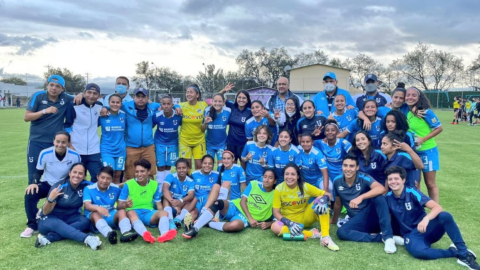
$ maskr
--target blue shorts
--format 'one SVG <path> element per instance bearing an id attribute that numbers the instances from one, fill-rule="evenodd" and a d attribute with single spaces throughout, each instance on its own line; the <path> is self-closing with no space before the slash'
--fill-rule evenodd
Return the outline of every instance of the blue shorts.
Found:
<path id="1" fill-rule="evenodd" d="M 102 215 L 102 217 L 112 229 L 118 229 L 118 226 L 115 224 L 114 219 L 115 214 L 116 216 L 117 210 L 115 209 L 111 209 L 109 212 L 110 216 L 109 217 Z M 86 216 L 89 220 L 92 213 L 92 212 L 89 212 Z M 95 225 L 94 223 L 93 225 Z"/>
<path id="2" fill-rule="evenodd" d="M 161 145 L 157 145 L 156 143 L 155 147 L 156 159 L 156 164 L 158 167 L 169 166 L 175 166 L 175 164 L 178 158 L 178 146 L 174 145 L 167 146 Z"/>
<path id="3" fill-rule="evenodd" d="M 235 220 L 239 220 L 243 222 L 245 228 L 249 226 L 248 220 L 235 205 L 232 201 L 229 201 L 229 207 L 227 212 L 225 216 L 220 215 L 220 218 L 223 220 L 227 220 L 230 222 Z"/>
<path id="4" fill-rule="evenodd" d="M 106 155 L 102 155 L 101 157 L 102 161 L 104 167 L 110 166 L 111 167 L 116 171 L 123 171 L 125 168 L 126 153 L 124 156 L 116 157 Z"/>
<path id="5" fill-rule="evenodd" d="M 198 210 L 200 214 L 203 207 L 204 207 L 207 201 L 208 197 L 208 195 L 200 197 L 197 197 L 198 202 L 197 200 L 196 206 L 197 210 Z"/>
<path id="6" fill-rule="evenodd" d="M 152 217 L 156 212 L 158 210 L 140 209 L 134 209 L 138 217 L 142 222 L 145 225 L 151 227 L 156 227 L 156 224 L 151 225 L 150 221 Z"/>
<path id="7" fill-rule="evenodd" d="M 222 160 L 222 156 L 225 149 L 225 145 L 224 147 L 213 147 L 208 144 L 207 145 L 207 154 L 210 155 L 215 158 L 216 156 L 218 162 Z"/>
<path id="8" fill-rule="evenodd" d="M 440 169 L 438 148 L 434 146 L 434 148 L 428 150 L 422 151 L 415 151 L 422 160 L 425 167 L 421 170 L 424 172 L 439 171 Z"/>

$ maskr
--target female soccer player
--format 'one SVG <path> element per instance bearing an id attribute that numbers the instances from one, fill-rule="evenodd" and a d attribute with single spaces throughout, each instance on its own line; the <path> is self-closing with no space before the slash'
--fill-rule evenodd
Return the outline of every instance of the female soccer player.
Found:
<path id="1" fill-rule="evenodd" d="M 404 243 L 407 251 L 414 257 L 419 259 L 430 260 L 442 258 L 458 258 L 457 263 L 470 269 L 480 269 L 480 267 L 476 261 L 476 255 L 467 248 L 458 227 L 450 213 L 444 211 L 440 205 L 415 188 L 410 188 L 406 186 L 406 173 L 404 169 L 400 167 L 395 166 L 387 169 L 386 173 L 388 177 L 387 182 L 391 191 L 386 195 L 386 199 L 392 218 L 392 222 L 398 225 L 401 235 L 405 239 Z M 430 246 L 441 239 L 446 232 L 453 243 L 448 249 L 435 249 Z M 425 208 L 431 209 L 427 215 Z"/>
<path id="2" fill-rule="evenodd" d="M 234 164 L 235 157 L 233 153 L 227 150 L 223 154 L 223 164 L 220 164 L 218 168 L 219 176 L 218 181 L 221 186 L 221 190 L 220 193 L 227 197 L 230 200 L 234 200 L 240 198 L 243 190 L 245 190 L 246 186 L 246 175 L 244 169 L 240 165 Z"/>
<path id="3" fill-rule="evenodd" d="M 226 149 L 227 131 L 226 133 L 228 121 L 231 113 L 230 108 L 224 106 L 225 104 L 225 99 L 222 94 L 215 94 L 212 101 L 212 106 L 209 106 L 205 111 L 204 121 L 202 125 L 202 131 L 206 131 L 206 138 L 207 154 L 217 158 L 217 163 L 218 165 L 222 163 L 222 153 Z"/>
<path id="4" fill-rule="evenodd" d="M 352 109 L 348 110 L 346 108 L 346 98 L 345 96 L 341 94 L 337 94 L 335 97 L 334 101 L 335 111 L 329 115 L 328 114 L 328 119 L 335 119 L 339 128 L 339 132 L 343 132 L 348 126 L 351 122 L 357 119 L 358 114 L 356 109 Z"/>
<path id="5" fill-rule="evenodd" d="M 325 124 L 324 132 L 326 137 L 323 140 L 315 141 L 313 145 L 322 152 L 326 159 L 328 171 L 328 175 L 331 181 L 337 177 L 337 176 L 342 174 L 342 163 L 343 159 L 348 153 L 351 149 L 352 146 L 351 143 L 344 139 L 337 138 L 337 134 L 339 133 L 339 127 L 336 121 L 332 119 L 328 119 Z"/>
<path id="6" fill-rule="evenodd" d="M 300 173 L 300 168 L 294 164 L 289 164 L 285 167 L 284 174 L 284 182 L 276 187 L 274 192 L 273 209 L 273 215 L 277 220 L 272 224 L 271 229 L 274 234 L 281 236 L 286 233 L 290 233 L 295 236 L 303 233 L 305 237 L 312 237 L 312 231 L 303 230 L 304 227 L 309 227 L 319 220 L 321 229 L 321 237 L 320 244 L 335 252 L 339 250 L 338 246 L 334 243 L 329 234 L 330 224 L 330 217 L 328 207 L 328 203 L 329 193 L 307 183 L 305 183 Z"/>
<path id="7" fill-rule="evenodd" d="M 270 130 L 267 126 L 262 125 L 262 126 L 257 127 L 254 133 L 253 141 L 247 142 L 247 143 L 242 153 L 241 161 L 246 162 L 246 183 L 248 184 L 250 181 L 258 179 L 262 176 L 264 169 L 268 167 L 267 161 L 269 156 L 275 148 L 270 145 L 269 144 L 272 138 L 272 134 Z"/>
<path id="8" fill-rule="evenodd" d="M 196 207 L 199 213 L 201 213 L 211 205 L 218 197 L 218 193 L 220 189 L 218 182 L 219 172 L 213 171 L 214 163 L 214 158 L 209 155 L 204 155 L 201 160 L 201 169 L 193 172 L 191 176 L 194 182 L 195 196 L 197 200 Z M 219 186 L 214 190 L 213 191 L 214 186 Z M 213 194 L 209 196 L 211 192 Z"/>
<path id="9" fill-rule="evenodd" d="M 249 93 L 244 90 L 240 90 L 237 94 L 235 98 L 235 102 L 227 101 L 226 106 L 230 108 L 231 112 L 228 123 L 229 127 L 227 139 L 227 149 L 234 153 L 236 158 L 235 163 L 237 163 L 237 159 L 239 159 L 247 141 L 245 130 L 245 126 L 246 120 L 251 118 L 253 116 L 251 110 L 251 101 Z M 245 164 L 242 164 L 242 165 L 245 170 Z"/>
<path id="10" fill-rule="evenodd" d="M 362 172 L 371 176 L 378 182 L 385 186 L 386 182 L 386 177 L 384 173 L 387 161 L 387 157 L 378 149 L 374 149 L 372 145 L 372 141 L 370 137 L 366 131 L 359 131 L 354 135 L 352 149 L 350 154 L 354 156 L 358 159 L 359 163 L 359 172 Z"/>
<path id="11" fill-rule="evenodd" d="M 457 126 L 459 121 L 460 115 L 459 116 L 460 109 L 460 102 L 458 97 L 456 95 L 454 98 L 453 106 L 454 112 L 454 116 L 453 121 L 449 124 L 457 124 Z"/>
<path id="12" fill-rule="evenodd" d="M 412 187 L 417 187 L 419 182 L 419 170 L 423 169 L 423 165 L 422 161 L 412 148 L 403 142 L 404 133 L 401 131 L 396 131 L 392 132 L 389 132 L 382 140 L 381 152 L 387 157 L 387 162 L 385 165 L 385 169 L 394 166 L 400 166 L 404 168 L 407 172 L 407 186 Z"/>
<path id="13" fill-rule="evenodd" d="M 159 184 L 161 190 L 163 190 L 162 186 L 166 178 L 171 172 L 171 166 L 175 165 L 175 163 L 179 155 L 178 148 L 179 134 L 178 132 L 179 128 L 182 124 L 182 116 L 178 115 L 173 108 L 173 99 L 171 95 L 166 95 L 161 98 L 161 105 L 162 111 L 156 112 L 152 118 L 153 124 L 156 125 L 156 129 L 154 137 L 155 150 L 156 154 L 156 163 L 157 169 L 156 180 Z"/>
<path id="14" fill-rule="evenodd" d="M 285 111 L 281 115 L 279 123 L 279 130 L 286 130 L 290 131 L 291 135 L 291 143 L 296 146 L 298 143 L 298 133 L 296 128 L 296 124 L 301 117 L 300 108 L 296 106 L 296 101 L 292 98 L 288 98 L 285 102 Z M 281 176 L 283 180 L 283 172 Z"/>
<path id="15" fill-rule="evenodd" d="M 245 126 L 245 133 L 248 140 L 251 141 L 253 138 L 254 132 L 256 128 L 262 125 L 268 126 L 271 131 L 272 135 L 272 139 L 270 141 L 273 145 L 276 141 L 276 137 L 277 131 L 276 123 L 273 117 L 265 108 L 262 102 L 258 100 L 252 101 L 251 109 L 253 117 L 247 120 Z"/>
<path id="16" fill-rule="evenodd" d="M 429 197 L 433 199 L 435 202 L 439 202 L 439 192 L 436 183 L 436 171 L 440 170 L 439 158 L 439 154 L 434 137 L 441 133 L 443 129 L 439 120 L 435 113 L 431 110 L 431 106 L 429 101 L 425 94 L 420 91 L 416 88 L 412 87 L 407 90 L 406 101 L 407 104 L 410 108 L 407 119 L 411 131 L 417 136 L 415 145 L 418 147 L 415 150 L 422 160 L 424 164 L 423 175 L 428 191 Z M 418 110 L 424 110 L 424 117 L 417 117 Z"/>
<path id="17" fill-rule="evenodd" d="M 181 108 L 183 113 L 182 117 L 182 126 L 179 137 L 179 148 L 180 156 L 190 161 L 193 157 L 195 161 L 195 169 L 201 168 L 201 158 L 205 155 L 206 151 L 205 135 L 201 128 L 204 116 L 204 111 L 208 106 L 206 102 L 201 100 L 201 93 L 197 84 L 191 84 L 186 91 L 186 96 L 187 102 L 180 103 Z"/>
<path id="18" fill-rule="evenodd" d="M 115 170 L 113 182 L 115 184 L 120 184 L 122 173 L 125 168 L 126 152 L 126 145 L 124 137 L 125 125 L 125 113 L 120 110 L 122 103 L 122 99 L 120 95 L 116 94 L 112 94 L 108 100 L 110 108 L 106 117 L 99 117 L 98 124 L 101 128 L 102 133 L 100 147 L 101 156 L 104 167 L 110 166 Z"/>
<path id="19" fill-rule="evenodd" d="M 291 134 L 289 130 L 284 130 L 280 132 L 278 141 L 279 147 L 274 149 L 268 157 L 268 166 L 274 170 L 278 185 L 283 182 L 283 170 L 286 165 L 290 163 L 298 163 L 298 156 L 300 152 L 298 148 L 294 146 L 291 142 L 294 137 Z"/>
<path id="20" fill-rule="evenodd" d="M 397 110 L 401 112 L 406 116 L 408 114 L 409 108 L 405 101 L 406 92 L 405 85 L 404 83 L 398 83 L 397 87 L 393 90 L 391 97 L 392 97 L 391 109 L 393 110 Z"/>
<path id="21" fill-rule="evenodd" d="M 300 144 L 300 137 L 304 134 L 311 134 L 313 139 L 314 140 L 318 140 L 324 137 L 321 132 L 324 126 L 324 124 L 327 119 L 323 116 L 319 115 L 315 115 L 316 109 L 314 103 L 310 100 L 305 100 L 302 105 L 302 111 L 304 116 L 298 120 L 297 125 L 297 129 L 299 136 L 298 140 Z"/>
<path id="22" fill-rule="evenodd" d="M 313 146 L 313 140 L 312 135 L 308 134 L 304 134 L 300 136 L 300 141 L 301 145 L 300 152 L 298 156 L 298 162 L 296 162 L 301 169 L 301 175 L 303 180 L 307 183 L 316 187 L 323 188 L 324 191 L 329 191 L 331 188 L 327 166 L 325 157 L 321 151 L 317 148 Z"/>
<path id="23" fill-rule="evenodd" d="M 381 128 L 382 130 L 380 134 L 380 140 L 389 132 L 397 131 L 401 131 L 405 134 L 404 141 L 406 144 L 413 148 L 415 147 L 415 142 L 414 135 L 409 130 L 409 126 L 405 114 L 397 110 L 392 110 L 387 113 L 384 119 L 381 124 Z"/>
<path id="24" fill-rule="evenodd" d="M 161 243 L 173 240 L 178 231 L 169 228 L 169 224 L 168 213 L 162 210 L 163 206 L 161 200 L 161 192 L 156 181 L 149 179 L 149 172 L 152 165 L 147 159 L 141 159 L 134 162 L 135 170 L 135 179 L 128 180 L 123 187 L 119 199 L 117 209 L 126 209 L 128 218 L 131 220 L 133 228 L 138 234 L 142 236 L 145 241 L 153 244 L 155 239 L 150 232 L 146 229 L 145 225 L 152 227 L 158 226 L 161 235 L 156 239 Z M 154 210 L 152 202 L 155 202 L 157 210 Z"/>
<path id="25" fill-rule="evenodd" d="M 122 189 L 113 183 L 114 169 L 108 166 L 100 169 L 96 183 L 85 187 L 84 192 L 83 200 L 85 211 L 85 215 L 92 223 L 99 232 L 112 244 L 117 244 L 117 233 L 111 228 L 119 228 L 122 235 L 120 239 L 121 242 L 129 242 L 135 240 L 138 236 L 138 234 L 132 231 L 131 223 L 124 209 L 114 209 Z"/>
<path id="26" fill-rule="evenodd" d="M 70 134 L 65 131 L 60 131 L 55 134 L 53 144 L 54 146 L 41 151 L 38 160 L 35 174 L 33 175 L 34 182 L 27 187 L 25 194 L 25 210 L 27 218 L 27 228 L 21 233 L 20 237 L 25 238 L 31 237 L 38 228 L 36 217 L 37 211 L 38 213 L 37 205 L 40 199 L 47 197 L 52 186 L 61 181 L 67 178 L 72 164 L 81 162 L 80 154 L 67 147 L 70 141 Z"/>
<path id="27" fill-rule="evenodd" d="M 184 232 L 183 237 L 189 239 L 196 237 L 200 229 L 208 223 L 209 227 L 219 231 L 232 232 L 238 232 L 249 226 L 254 227 L 259 227 L 264 230 L 270 228 L 272 221 L 273 190 L 276 182 L 275 175 L 272 169 L 266 169 L 263 175 L 261 182 L 256 181 L 251 181 L 248 186 L 244 191 L 241 198 L 233 200 L 217 200 L 208 210 L 204 211 L 195 224 L 191 229 Z M 217 211 L 220 211 L 220 218 L 228 222 L 211 222 L 214 216 Z"/>
<path id="28" fill-rule="evenodd" d="M 372 144 L 375 149 L 380 149 L 380 140 L 379 136 L 381 131 L 381 118 L 377 116 L 378 106 L 375 100 L 367 100 L 364 104 L 363 112 L 365 116 L 371 124 L 371 126 L 368 132 L 372 140 L 373 144 Z M 363 129 L 364 125 L 363 120 L 359 119 L 356 121 L 351 122 L 349 126 L 347 127 L 345 131 L 341 132 L 338 136 L 340 138 L 344 138 L 350 134 L 354 134 L 359 131 Z"/>
<path id="29" fill-rule="evenodd" d="M 42 208 L 39 221 L 38 228 L 40 233 L 36 239 L 35 247 L 39 247 L 47 245 L 53 242 L 65 239 L 69 239 L 87 244 L 95 251 L 102 243 L 97 237 L 83 233 L 90 227 L 90 221 L 78 211 L 83 205 L 82 199 L 84 186 L 85 187 L 92 183 L 84 180 L 86 172 L 86 167 L 81 163 L 76 163 L 71 166 L 68 178 L 61 181 L 52 186 L 50 190 L 46 201 Z"/>
<path id="30" fill-rule="evenodd" d="M 195 197 L 195 184 L 192 178 L 187 175 L 189 169 L 187 159 L 181 158 L 176 161 L 176 173 L 168 175 L 163 186 L 163 199 L 164 209 L 168 214 L 171 228 L 176 227 L 177 229 L 181 227 L 181 223 L 187 214 L 190 213 L 192 217 L 196 217 L 196 205 L 197 201 Z"/>

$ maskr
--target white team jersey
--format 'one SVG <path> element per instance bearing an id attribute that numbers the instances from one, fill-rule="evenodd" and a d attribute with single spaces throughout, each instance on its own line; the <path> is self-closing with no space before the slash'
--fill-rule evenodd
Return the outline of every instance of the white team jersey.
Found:
<path id="1" fill-rule="evenodd" d="M 52 186 L 58 182 L 63 180 L 68 177 L 69 170 L 74 163 L 82 162 L 81 161 L 80 155 L 76 152 L 69 148 L 67 148 L 67 152 L 65 156 L 61 162 L 56 156 L 54 147 L 50 147 L 41 151 L 36 168 L 39 170 L 45 170 L 41 180 L 43 182 L 48 182 Z"/>

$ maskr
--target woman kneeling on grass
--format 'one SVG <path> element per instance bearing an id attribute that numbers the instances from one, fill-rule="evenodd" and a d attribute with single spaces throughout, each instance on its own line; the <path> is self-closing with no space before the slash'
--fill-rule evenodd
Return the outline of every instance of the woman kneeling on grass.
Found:
<path id="1" fill-rule="evenodd" d="M 392 218 L 392 224 L 396 223 L 402 237 L 404 237 L 404 243 L 407 251 L 414 257 L 420 259 L 429 260 L 452 257 L 457 258 L 457 263 L 471 269 L 480 269 L 480 267 L 476 261 L 476 255 L 470 250 L 466 246 L 459 229 L 451 214 L 444 211 L 440 205 L 415 188 L 406 186 L 406 172 L 402 167 L 395 166 L 386 169 L 387 179 L 387 183 L 391 191 L 386 195 L 386 199 Z M 442 238 L 445 232 L 453 242 L 448 249 L 435 249 L 430 246 Z M 431 209 L 427 215 L 425 208 Z"/>
<path id="2" fill-rule="evenodd" d="M 273 223 L 271 229 L 276 235 L 283 236 L 283 234 L 289 233 L 293 236 L 304 235 L 304 237 L 319 238 L 318 231 L 313 230 L 309 231 L 303 230 L 304 226 L 309 227 L 313 225 L 316 221 L 320 221 L 321 233 L 321 244 L 331 250 L 338 251 L 339 247 L 334 243 L 329 234 L 330 224 L 330 219 L 328 203 L 330 194 L 314 186 L 304 182 L 298 166 L 294 164 L 288 164 L 284 170 L 284 182 L 275 188 L 273 206 L 273 214 L 277 221 Z"/>
<path id="3" fill-rule="evenodd" d="M 51 188 L 46 201 L 42 208 L 39 221 L 39 234 L 34 247 L 39 247 L 47 245 L 53 242 L 65 239 L 69 239 L 84 243 L 88 245 L 95 251 L 102 243 L 97 237 L 84 233 L 90 227 L 90 220 L 83 216 L 79 211 L 83 204 L 83 188 L 92 183 L 84 180 L 86 169 L 85 165 L 81 163 L 76 163 L 71 166 L 68 178 L 53 185 Z"/>
<path id="4" fill-rule="evenodd" d="M 273 192 L 276 181 L 275 175 L 273 169 L 266 169 L 263 175 L 263 183 L 255 180 L 251 181 L 243 193 L 242 198 L 238 198 L 233 200 L 217 200 L 209 208 L 201 214 L 195 225 L 185 232 L 182 236 L 187 239 L 197 236 L 200 229 L 208 223 L 211 228 L 221 231 L 230 232 L 238 232 L 249 226 L 254 227 L 259 227 L 264 230 L 270 228 L 273 219 L 272 214 Z M 210 222 L 217 211 L 220 211 L 220 218 L 229 222 Z"/>

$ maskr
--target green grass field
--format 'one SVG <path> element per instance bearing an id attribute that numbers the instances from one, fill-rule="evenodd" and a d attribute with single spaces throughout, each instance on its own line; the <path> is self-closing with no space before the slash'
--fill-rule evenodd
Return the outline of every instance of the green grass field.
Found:
<path id="1" fill-rule="evenodd" d="M 206 228 L 201 231 L 198 238 L 188 241 L 179 236 L 171 242 L 148 244 L 139 239 L 132 243 L 111 245 L 102 237 L 103 244 L 100 250 L 94 251 L 83 244 L 68 240 L 55 243 L 39 249 L 34 247 L 35 237 L 28 239 L 20 239 L 19 234 L 24 230 L 26 221 L 23 199 L 27 181 L 26 150 L 29 124 L 23 121 L 24 109 L 2 109 L 0 113 L 0 121 L 2 125 L 0 135 L 0 190 L 1 194 L 0 215 L 0 269 L 90 269 L 94 268 L 113 269 L 151 269 L 155 268 L 184 269 L 303 269 L 394 269 L 462 269 L 453 258 L 434 261 L 421 261 L 413 258 L 400 246 L 396 254 L 388 255 L 383 252 L 383 243 L 356 243 L 340 241 L 336 236 L 336 226 L 332 226 L 330 232 L 333 238 L 340 247 L 340 252 L 334 253 L 320 246 L 318 240 L 310 240 L 306 242 L 285 242 L 268 231 L 257 229 L 247 229 L 240 233 L 232 234 L 222 233 Z M 480 127 L 471 127 L 463 123 L 457 126 L 449 125 L 453 113 L 449 111 L 437 111 L 445 130 L 436 138 L 440 150 L 441 170 L 437 175 L 437 180 L 440 190 L 440 201 L 445 210 L 452 213 L 460 228 L 468 247 L 480 254 L 480 216 L 477 210 L 479 179 L 477 171 Z M 433 247 L 447 248 L 451 241 L 445 237 Z M 158 229 L 150 229 L 154 235 L 158 235 Z"/>

